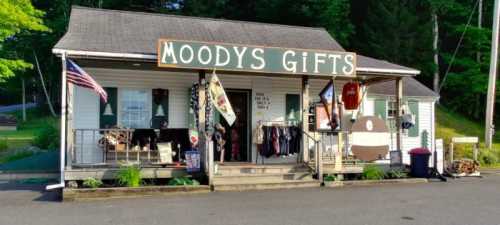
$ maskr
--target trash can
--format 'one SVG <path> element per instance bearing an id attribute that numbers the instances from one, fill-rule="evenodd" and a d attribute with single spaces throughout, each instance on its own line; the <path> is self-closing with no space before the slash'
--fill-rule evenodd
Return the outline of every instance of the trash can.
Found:
<path id="1" fill-rule="evenodd" d="M 424 178 L 428 178 L 429 176 L 429 160 L 431 153 L 428 149 L 424 148 L 414 148 L 416 149 L 412 149 L 409 153 L 411 157 L 410 164 L 410 168 L 411 176 L 413 177 Z"/>

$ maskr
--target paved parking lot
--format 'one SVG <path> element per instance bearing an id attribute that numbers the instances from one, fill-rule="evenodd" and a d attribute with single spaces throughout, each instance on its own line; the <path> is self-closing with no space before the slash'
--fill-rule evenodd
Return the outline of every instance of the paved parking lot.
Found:
<path id="1" fill-rule="evenodd" d="M 268 191 L 211 193 L 195 195 L 157 198 L 124 199 L 84 202 L 58 202 L 57 193 L 43 192 L 43 186 L 0 184 L 0 225 L 21 225 L 25 224 L 48 225 L 69 225 L 118 224 L 122 225 L 141 224 L 175 224 L 190 225 L 213 224 L 246 224 L 271 225 L 284 224 L 288 225 L 331 224 L 350 224 L 389 225 L 395 224 L 491 225 L 500 225 L 500 175 L 496 174 L 478 178 L 465 178 L 444 183 L 436 182 L 425 184 L 391 185 L 364 187 L 355 187 L 335 189 L 322 188 Z"/>

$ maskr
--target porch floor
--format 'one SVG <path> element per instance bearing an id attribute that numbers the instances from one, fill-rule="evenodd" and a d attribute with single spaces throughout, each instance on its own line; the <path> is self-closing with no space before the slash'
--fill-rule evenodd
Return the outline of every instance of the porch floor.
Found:
<path id="1" fill-rule="evenodd" d="M 92 165 L 78 166 L 74 166 L 70 169 L 66 169 L 64 175 L 66 181 L 77 180 L 83 180 L 90 177 L 102 180 L 108 180 L 115 179 L 117 173 L 120 169 L 119 165 L 100 164 L 94 164 Z M 142 178 L 146 179 L 169 178 L 188 175 L 184 166 L 179 167 L 173 166 L 169 166 L 165 167 L 152 165 L 150 166 L 141 166 L 141 172 Z"/>

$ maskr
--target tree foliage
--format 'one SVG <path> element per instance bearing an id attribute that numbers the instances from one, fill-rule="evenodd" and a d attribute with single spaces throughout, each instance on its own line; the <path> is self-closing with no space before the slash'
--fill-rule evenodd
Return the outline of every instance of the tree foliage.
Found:
<path id="1" fill-rule="evenodd" d="M 38 77 L 33 70 L 27 70 L 33 61 L 33 55 L 37 54 L 51 96 L 57 100 L 60 87 L 60 61 L 53 56 L 51 49 L 66 31 L 72 4 L 98 8 L 164 13 L 194 16 L 317 27 L 324 27 L 346 50 L 418 69 L 423 72 L 416 78 L 431 87 L 433 73 L 438 69 L 433 60 L 433 51 L 432 15 L 437 14 L 439 27 L 439 73 L 444 80 L 440 102 L 449 108 L 476 119 L 483 118 L 489 62 L 493 1 L 484 0 L 483 13 L 483 28 L 477 28 L 477 0 L 277 0 L 50 0 L 0 0 L 0 69 L 0 81 L 7 80 L 0 87 L 0 91 L 16 92 L 20 85 L 19 79 L 12 76 L 28 78 L 28 86 L 35 96 L 41 93 Z M 452 56 L 465 29 L 464 37 L 455 57 Z M 466 26 L 471 13 L 473 17 L 470 25 Z M 16 98 L 1 98 L 0 104 L 7 99 Z"/>
<path id="2" fill-rule="evenodd" d="M 37 31 L 46 31 L 50 30 L 43 24 L 42 18 L 44 14 L 43 12 L 34 8 L 29 0 L 2 0 L 0 3 L 0 27 L 0 82 L 5 81 L 4 79 L 15 75 L 15 71 L 23 70 L 31 67 L 31 64 L 27 63 L 21 59 L 16 59 L 16 52 L 4 52 L 3 42 L 7 39 L 16 40 L 16 35 L 24 30 Z"/>

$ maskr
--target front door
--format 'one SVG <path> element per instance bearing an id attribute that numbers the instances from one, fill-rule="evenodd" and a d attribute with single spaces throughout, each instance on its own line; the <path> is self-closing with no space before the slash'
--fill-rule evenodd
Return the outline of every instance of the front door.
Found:
<path id="1" fill-rule="evenodd" d="M 236 115 L 236 119 L 233 125 L 229 126 L 225 119 L 219 114 L 219 120 L 224 127 L 225 127 L 226 133 L 225 137 L 227 141 L 224 147 L 225 151 L 224 158 L 224 162 L 247 162 L 251 160 L 249 136 L 250 132 L 250 117 L 249 106 L 250 90 L 232 90 L 230 89 L 226 92 L 230 103 Z M 219 154 L 215 157 L 221 159 Z"/>

